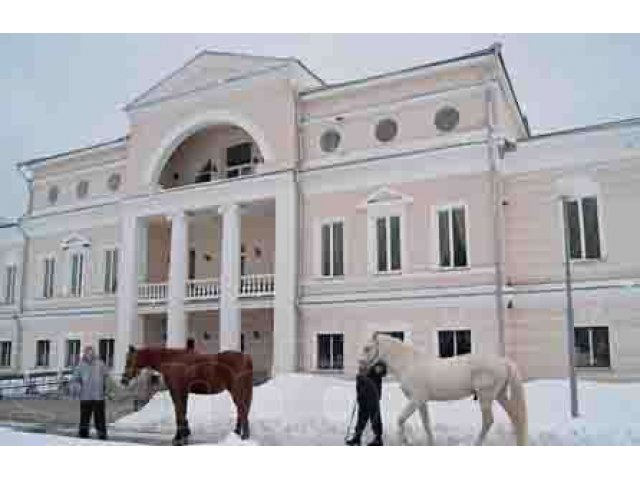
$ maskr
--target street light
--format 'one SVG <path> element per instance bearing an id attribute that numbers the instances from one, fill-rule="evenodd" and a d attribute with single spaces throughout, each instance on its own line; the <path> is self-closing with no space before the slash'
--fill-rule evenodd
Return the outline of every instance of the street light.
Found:
<path id="1" fill-rule="evenodd" d="M 574 322 L 574 315 L 572 295 L 571 270 L 570 265 L 571 260 L 570 241 L 569 214 L 569 204 L 568 197 L 563 195 L 561 199 L 563 207 L 564 245 L 565 283 L 566 305 L 567 352 L 568 358 L 571 411 L 572 418 L 579 417 L 578 405 L 577 386 L 575 363 L 575 354 L 574 337 L 575 333 Z"/>

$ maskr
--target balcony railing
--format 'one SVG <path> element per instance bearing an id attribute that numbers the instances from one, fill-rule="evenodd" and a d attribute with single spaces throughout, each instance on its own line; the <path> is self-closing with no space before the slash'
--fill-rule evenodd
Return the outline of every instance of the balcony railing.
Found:
<path id="1" fill-rule="evenodd" d="M 254 298 L 274 295 L 275 278 L 273 274 L 252 274 L 250 275 L 243 275 L 240 280 L 239 296 L 245 298 Z M 185 284 L 185 300 L 189 301 L 208 300 L 214 300 L 219 298 L 220 294 L 220 287 L 218 278 L 210 278 L 206 279 L 196 279 L 188 280 Z M 168 295 L 168 284 L 164 282 L 162 283 L 142 283 L 138 285 L 138 298 L 139 302 L 149 304 L 166 302 Z"/>
<path id="2" fill-rule="evenodd" d="M 138 285 L 138 296 L 139 302 L 144 303 L 157 303 L 166 301 L 168 292 L 168 287 L 167 283 L 142 283 Z"/>
<path id="3" fill-rule="evenodd" d="M 186 300 L 200 300 L 217 299 L 219 296 L 219 284 L 218 279 L 193 279 L 186 282 Z"/>
<path id="4" fill-rule="evenodd" d="M 274 294 L 274 287 L 275 283 L 273 274 L 254 274 L 250 275 L 245 275 L 241 277 L 239 296 L 243 297 L 255 297 L 270 296 Z"/>

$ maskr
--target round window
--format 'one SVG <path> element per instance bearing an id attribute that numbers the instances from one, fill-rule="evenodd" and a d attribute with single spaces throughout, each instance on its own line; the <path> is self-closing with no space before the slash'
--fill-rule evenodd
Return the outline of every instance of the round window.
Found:
<path id="1" fill-rule="evenodd" d="M 398 132 L 398 125 L 396 121 L 392 119 L 383 119 L 376 124 L 375 134 L 376 138 L 381 142 L 388 142 L 394 139 Z"/>
<path id="2" fill-rule="evenodd" d="M 78 198 L 83 198 L 87 196 L 89 188 L 89 182 L 86 180 L 81 180 L 76 186 L 76 193 Z"/>
<path id="3" fill-rule="evenodd" d="M 458 110 L 453 107 L 447 106 L 441 108 L 436 112 L 434 120 L 435 125 L 437 129 L 443 132 L 448 132 L 453 130 L 458 125 L 460 116 Z"/>
<path id="4" fill-rule="evenodd" d="M 340 143 L 341 138 L 339 132 L 333 129 L 329 129 L 323 133 L 320 139 L 320 145 L 323 152 L 328 153 L 335 151 L 338 147 Z"/>
<path id="5" fill-rule="evenodd" d="M 59 190 L 58 186 L 54 185 L 49 188 L 48 193 L 48 197 L 49 203 L 53 205 L 57 202 L 59 194 Z"/>
<path id="6" fill-rule="evenodd" d="M 121 177 L 119 173 L 113 173 L 109 176 L 108 181 L 108 187 L 110 191 L 116 191 L 119 189 L 121 182 Z"/>

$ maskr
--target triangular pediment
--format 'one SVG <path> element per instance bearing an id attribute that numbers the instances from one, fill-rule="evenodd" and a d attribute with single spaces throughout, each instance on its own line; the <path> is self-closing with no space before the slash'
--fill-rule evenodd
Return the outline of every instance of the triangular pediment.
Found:
<path id="1" fill-rule="evenodd" d="M 360 208 L 366 208 L 377 205 L 383 205 L 403 203 L 411 203 L 414 199 L 407 195 L 387 187 L 381 187 L 371 193 L 366 199 L 366 200 L 359 205 Z"/>
<path id="2" fill-rule="evenodd" d="M 295 62 L 294 59 L 205 51 L 199 54 L 180 68 L 157 83 L 148 90 L 136 98 L 125 107 L 127 110 L 151 103 L 160 101 L 192 92 L 215 87 L 236 80 L 271 71 Z"/>
<path id="3" fill-rule="evenodd" d="M 61 241 L 61 247 L 64 251 L 70 248 L 88 247 L 91 246 L 91 241 L 87 238 L 77 233 L 73 233 Z"/>

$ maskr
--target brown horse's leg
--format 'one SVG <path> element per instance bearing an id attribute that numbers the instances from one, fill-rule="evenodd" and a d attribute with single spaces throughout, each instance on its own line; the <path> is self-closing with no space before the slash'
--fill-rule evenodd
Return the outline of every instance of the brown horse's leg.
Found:
<path id="1" fill-rule="evenodd" d="M 173 390 L 170 390 L 171 397 L 174 405 L 175 418 L 176 422 L 176 433 L 172 442 L 175 445 L 184 445 L 186 442 L 186 438 L 184 424 L 186 417 L 186 397 L 187 396 Z"/>
<path id="2" fill-rule="evenodd" d="M 251 371 L 246 371 L 241 373 L 236 382 L 236 387 L 238 400 L 236 404 L 238 411 L 238 424 L 241 428 L 236 427 L 236 430 L 240 430 L 240 432 L 236 431 L 243 440 L 248 439 L 250 435 L 248 416 L 252 400 L 253 376 Z"/>

